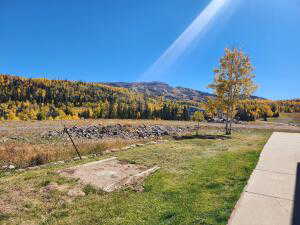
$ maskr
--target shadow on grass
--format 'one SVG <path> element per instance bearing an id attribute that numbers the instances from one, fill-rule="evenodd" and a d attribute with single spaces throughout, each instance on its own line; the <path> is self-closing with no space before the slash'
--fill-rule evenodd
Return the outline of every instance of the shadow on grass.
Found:
<path id="1" fill-rule="evenodd" d="M 177 140 L 195 139 L 214 139 L 212 140 L 219 139 L 224 140 L 231 139 L 231 136 L 221 135 L 187 135 L 183 136 L 173 136 L 174 139 Z"/>

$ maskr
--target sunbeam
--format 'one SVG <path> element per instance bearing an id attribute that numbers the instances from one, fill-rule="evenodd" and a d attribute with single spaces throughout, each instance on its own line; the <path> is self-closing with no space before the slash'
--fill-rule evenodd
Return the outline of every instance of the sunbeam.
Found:
<path id="1" fill-rule="evenodd" d="M 156 61 L 152 66 L 148 68 L 146 72 L 145 72 L 140 76 L 139 80 L 148 80 L 150 76 L 153 80 L 153 76 L 157 76 L 166 70 L 190 47 L 193 42 L 197 40 L 208 30 L 209 26 L 216 18 L 222 11 L 226 9 L 226 6 L 233 0 L 212 0 L 208 5 L 186 29 L 172 44 Z"/>

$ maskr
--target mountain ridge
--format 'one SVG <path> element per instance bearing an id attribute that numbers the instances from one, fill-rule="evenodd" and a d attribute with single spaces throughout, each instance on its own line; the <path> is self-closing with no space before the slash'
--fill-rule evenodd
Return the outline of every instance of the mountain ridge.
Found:
<path id="1" fill-rule="evenodd" d="M 210 93 L 209 93 L 179 86 L 175 87 L 173 87 L 170 85 L 164 82 L 156 81 L 153 81 L 149 82 L 108 82 L 102 83 L 109 86 L 126 88 L 127 89 L 153 97 L 164 97 L 165 99 L 172 100 L 183 100 L 204 101 L 206 97 L 211 97 L 215 95 Z"/>
<path id="2" fill-rule="evenodd" d="M 182 87 L 180 86 L 174 87 L 164 82 L 156 81 L 152 81 L 148 82 L 106 82 L 102 84 L 114 87 L 119 87 L 129 89 L 129 90 L 144 94 L 144 95 L 154 97 L 163 97 L 168 100 L 185 101 L 195 101 L 202 102 L 206 101 L 206 97 L 214 97 L 215 95 L 210 93 L 197 90 L 190 88 Z M 266 99 L 264 98 L 255 96 L 251 96 L 252 99 Z"/>

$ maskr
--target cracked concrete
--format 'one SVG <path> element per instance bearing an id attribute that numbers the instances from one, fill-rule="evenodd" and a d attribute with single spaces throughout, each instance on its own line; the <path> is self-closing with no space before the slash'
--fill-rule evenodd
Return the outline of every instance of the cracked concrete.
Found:
<path id="1" fill-rule="evenodd" d="M 244 191 L 235 207 L 229 220 L 228 225 L 296 225 L 293 221 L 293 217 L 295 212 L 298 214 L 295 204 L 295 198 L 297 175 L 297 167 L 300 162 L 300 134 L 274 132 L 265 146 L 262 152 L 258 163 L 255 170 L 253 172 Z"/>
<path id="2" fill-rule="evenodd" d="M 125 186 L 129 186 L 134 185 L 141 183 L 144 179 L 152 173 L 153 173 L 160 168 L 156 166 L 152 168 L 148 169 L 144 167 L 132 164 L 129 164 L 118 161 L 116 157 L 107 159 L 93 162 L 65 169 L 58 171 L 59 174 L 66 177 L 74 178 L 78 178 L 84 184 L 89 184 L 95 187 L 107 192 L 111 192 L 121 188 Z"/>

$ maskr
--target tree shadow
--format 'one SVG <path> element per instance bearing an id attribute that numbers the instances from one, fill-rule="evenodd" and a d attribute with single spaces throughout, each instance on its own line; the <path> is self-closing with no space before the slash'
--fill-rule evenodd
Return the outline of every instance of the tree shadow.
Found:
<path id="1" fill-rule="evenodd" d="M 218 139 L 223 140 L 231 139 L 231 136 L 221 135 L 200 135 L 194 134 L 196 135 L 192 135 L 178 136 L 174 136 L 172 137 L 176 140 L 180 140 L 197 139 L 209 139 L 214 140 Z"/>
<path id="2" fill-rule="evenodd" d="M 291 225 L 299 225 L 300 223 L 300 163 L 297 164 L 296 179 L 295 190 L 294 197 L 293 214 L 292 221 Z"/>

